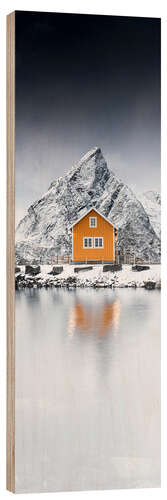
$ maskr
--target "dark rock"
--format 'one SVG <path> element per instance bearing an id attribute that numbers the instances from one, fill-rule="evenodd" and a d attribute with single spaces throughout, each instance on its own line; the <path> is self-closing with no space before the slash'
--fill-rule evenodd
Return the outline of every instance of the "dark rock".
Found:
<path id="1" fill-rule="evenodd" d="M 156 282 L 154 281 L 146 281 L 148 282 L 144 282 L 144 285 L 145 289 L 151 290 L 155 289 Z"/>
<path id="2" fill-rule="evenodd" d="M 70 284 L 75 283 L 76 283 L 77 280 L 76 277 L 70 276 L 71 277 L 67 277 L 65 281 L 66 282 Z"/>
<path id="3" fill-rule="evenodd" d="M 105 284 L 101 282 L 96 282 L 94 286 L 96 288 L 105 288 Z"/>
<path id="4" fill-rule="evenodd" d="M 41 271 L 41 270 L 40 266 L 38 266 L 26 265 L 25 268 L 25 274 L 28 274 L 34 276 L 40 273 Z"/>
<path id="5" fill-rule="evenodd" d="M 18 257 L 20 258 L 16 259 L 16 263 L 19 265 L 26 265 L 27 264 L 27 260 L 25 259 L 23 258 L 25 257 Z M 16 253 L 16 258 L 17 256 L 17 251 Z"/>
<path id="6" fill-rule="evenodd" d="M 146 265 L 141 265 L 137 264 L 132 266 L 132 271 L 140 271 L 138 272 L 148 270 L 150 269 L 150 266 Z"/>
<path id="7" fill-rule="evenodd" d="M 93 266 L 85 266 L 87 267 L 83 266 L 85 267 L 76 267 L 74 268 L 74 272 L 79 273 L 77 272 L 84 271 L 88 271 L 93 269 Z"/>
<path id="8" fill-rule="evenodd" d="M 21 274 L 18 274 L 15 278 L 15 282 L 18 282 L 26 280 L 25 279 L 25 275 L 20 273 Z"/>
<path id="9" fill-rule="evenodd" d="M 17 266 L 15 268 L 15 273 L 17 273 L 21 272 L 21 268 Z"/>
<path id="10" fill-rule="evenodd" d="M 63 266 L 53 266 L 52 271 L 51 271 L 47 274 L 53 275 L 57 275 L 62 273 L 63 271 Z"/>
<path id="11" fill-rule="evenodd" d="M 103 265 L 103 272 L 107 272 L 109 271 L 114 272 L 122 270 L 122 264 L 107 264 Z"/>

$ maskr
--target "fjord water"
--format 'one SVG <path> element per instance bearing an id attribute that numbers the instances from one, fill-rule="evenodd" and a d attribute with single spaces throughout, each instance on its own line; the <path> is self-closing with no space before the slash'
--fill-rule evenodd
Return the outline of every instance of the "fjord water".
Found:
<path id="1" fill-rule="evenodd" d="M 60 289 L 24 289 L 16 292 L 16 474 L 16 492 L 28 492 L 148 487 L 158 487 L 160 483 L 160 294 L 158 290 L 153 291 L 125 289 L 78 289 L 69 291 Z"/>

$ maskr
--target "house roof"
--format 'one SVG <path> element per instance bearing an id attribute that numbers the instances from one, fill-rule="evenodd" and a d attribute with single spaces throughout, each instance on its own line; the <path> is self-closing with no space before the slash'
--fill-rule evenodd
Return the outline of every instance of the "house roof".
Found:
<path id="1" fill-rule="evenodd" d="M 78 223 L 93 210 L 105 220 L 116 229 L 117 229 L 115 225 L 107 218 L 102 214 L 94 207 L 91 207 L 91 208 L 87 210 L 87 212 L 83 215 L 68 228 L 70 229 L 72 228 Z"/>

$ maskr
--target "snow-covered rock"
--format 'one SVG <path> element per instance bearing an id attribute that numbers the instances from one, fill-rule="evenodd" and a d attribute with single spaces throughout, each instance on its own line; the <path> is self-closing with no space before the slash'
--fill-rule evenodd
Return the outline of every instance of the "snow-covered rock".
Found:
<path id="1" fill-rule="evenodd" d="M 15 280 L 16 288 L 33 287 L 65 287 L 69 288 L 84 287 L 88 287 L 103 288 L 108 287 L 117 288 L 137 288 L 144 287 L 154 289 L 154 288 L 161 289 L 161 270 L 160 265 L 151 265 L 149 269 L 145 270 L 140 273 L 134 273 L 131 266 L 127 265 L 123 265 L 122 269 L 114 273 L 109 271 L 105 273 L 103 271 L 103 265 L 98 265 L 92 266 L 92 269 L 83 270 L 83 266 L 80 266 L 80 272 L 76 274 L 74 265 L 65 264 L 60 275 L 58 276 L 52 274 L 52 266 L 42 265 L 39 274 L 35 276 L 29 275 L 25 273 L 25 266 L 21 266 L 21 272 L 15 274 Z M 154 284 L 152 288 L 150 284 Z"/>
<path id="2" fill-rule="evenodd" d="M 154 191 L 148 191 L 146 192 L 141 194 L 138 198 L 142 204 L 145 210 L 149 217 L 152 226 L 158 237 L 160 238 L 161 234 L 161 196 L 158 192 Z"/>
<path id="3" fill-rule="evenodd" d="M 160 258 L 160 240 L 153 227 L 150 219 L 143 205 L 136 197 L 132 190 L 119 179 L 116 176 L 108 167 L 100 148 L 96 147 L 90 151 L 63 177 L 57 179 L 52 182 L 47 192 L 38 200 L 29 207 L 27 214 L 20 222 L 16 231 L 16 261 L 21 263 L 32 262 L 40 258 L 41 263 L 50 263 L 51 256 L 60 255 L 70 255 L 72 247 L 72 237 L 69 228 L 77 219 L 86 213 L 88 209 L 94 206 L 105 216 L 109 218 L 119 229 L 119 238 L 120 248 L 126 251 L 128 250 L 137 257 L 158 261 Z"/>

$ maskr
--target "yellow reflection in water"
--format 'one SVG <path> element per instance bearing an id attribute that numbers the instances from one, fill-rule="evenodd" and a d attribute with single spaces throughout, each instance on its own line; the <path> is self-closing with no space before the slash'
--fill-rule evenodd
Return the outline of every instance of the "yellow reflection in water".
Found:
<path id="1" fill-rule="evenodd" d="M 105 304 L 101 313 L 99 311 L 98 328 L 98 334 L 101 336 L 105 336 L 108 332 L 110 328 L 113 328 L 115 334 L 117 331 L 119 326 L 120 310 L 120 304 L 119 300 L 115 300 L 112 304 Z"/>
<path id="2" fill-rule="evenodd" d="M 72 337 L 76 329 L 83 333 L 89 333 L 92 331 L 100 336 L 105 336 L 112 327 L 113 333 L 116 334 L 118 330 L 119 325 L 120 313 L 120 304 L 119 300 L 115 300 L 112 304 L 108 303 L 104 304 L 97 309 L 99 310 L 88 309 L 84 304 L 79 302 L 75 303 L 71 309 L 69 314 L 68 327 L 68 335 Z"/>

